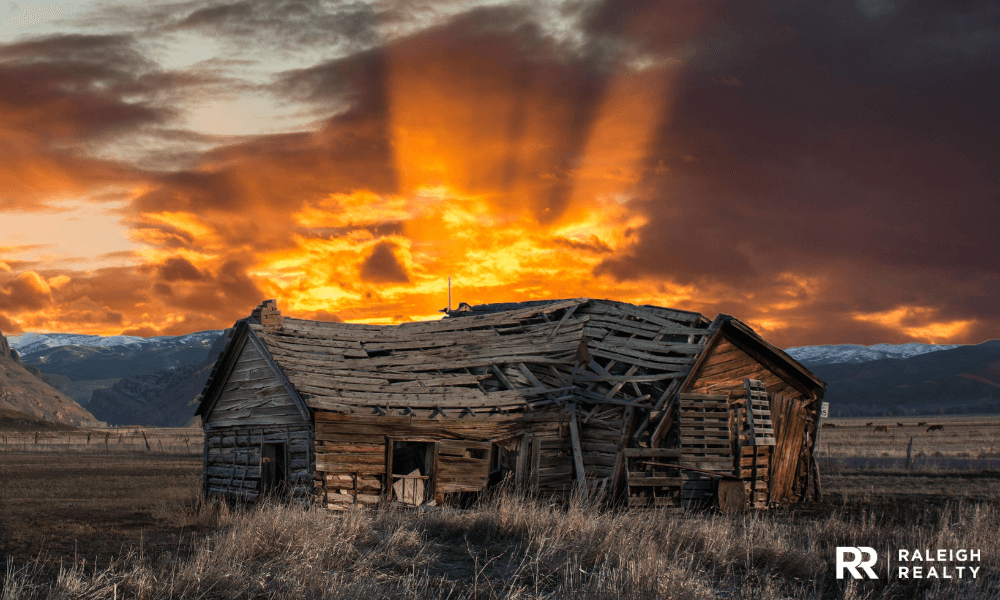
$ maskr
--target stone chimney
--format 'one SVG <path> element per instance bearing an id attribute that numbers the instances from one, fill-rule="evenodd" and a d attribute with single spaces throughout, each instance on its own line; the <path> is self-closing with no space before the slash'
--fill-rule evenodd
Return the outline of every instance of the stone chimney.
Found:
<path id="1" fill-rule="evenodd" d="M 255 319 L 267 330 L 277 330 L 282 328 L 283 322 L 283 317 L 277 307 L 275 298 L 264 301 L 252 311 L 251 316 Z"/>

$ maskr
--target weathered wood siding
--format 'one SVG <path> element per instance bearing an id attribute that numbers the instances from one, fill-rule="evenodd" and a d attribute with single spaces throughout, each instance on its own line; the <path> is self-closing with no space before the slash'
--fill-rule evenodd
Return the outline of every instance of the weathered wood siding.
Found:
<path id="1" fill-rule="evenodd" d="M 564 417 L 562 425 L 558 414 L 473 416 L 457 417 L 370 416 L 315 411 L 315 451 L 316 461 L 315 486 L 328 505 L 355 504 L 355 489 L 358 504 L 375 504 L 383 493 L 387 482 L 387 451 L 389 440 L 437 443 L 437 459 L 434 466 L 434 497 L 441 501 L 443 494 L 480 491 L 487 486 L 494 442 L 502 441 L 513 455 L 515 481 L 546 494 L 567 491 L 573 482 L 572 455 Z"/>
<path id="2" fill-rule="evenodd" d="M 248 340 L 242 349 L 217 401 L 205 421 L 205 448 L 204 485 L 206 493 L 223 495 L 242 500 L 255 500 L 261 491 L 261 456 L 264 443 L 285 443 L 289 487 L 294 495 L 305 498 L 312 494 L 312 440 L 311 427 L 301 414 L 295 402 L 280 383 L 256 347 Z"/>
<path id="3" fill-rule="evenodd" d="M 244 346 L 205 424 L 215 427 L 235 426 L 252 424 L 261 425 L 304 425 L 306 421 L 286 389 L 281 383 L 254 344 L 248 341 Z"/>
<path id="4" fill-rule="evenodd" d="M 724 337 L 712 350 L 694 377 L 693 383 L 686 391 L 694 393 L 730 393 L 732 399 L 745 398 L 744 379 L 762 379 L 767 386 L 769 396 L 777 393 L 789 396 L 802 398 L 802 393 L 783 378 Z"/>
<path id="5" fill-rule="evenodd" d="M 593 419 L 580 426 L 581 445 L 586 476 L 588 480 L 600 480 L 612 477 L 618 451 L 623 421 L 620 415 L 617 419 L 599 420 Z"/>

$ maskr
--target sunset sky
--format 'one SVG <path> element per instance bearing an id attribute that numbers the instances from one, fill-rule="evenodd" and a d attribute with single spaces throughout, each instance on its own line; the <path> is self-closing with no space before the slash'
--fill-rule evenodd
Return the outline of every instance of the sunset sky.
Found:
<path id="1" fill-rule="evenodd" d="M 170 335 L 229 326 L 265 298 L 276 298 L 284 315 L 381 323 L 440 317 L 452 276 L 454 304 L 586 296 L 736 315 L 780 347 L 837 343 L 977 343 L 1000 335 L 1000 10 L 995 3 L 873 0 L 756 3 L 739 0 L 470 2 L 429 0 L 180 2 L 78 2 L 0 7 L 0 331 Z"/>

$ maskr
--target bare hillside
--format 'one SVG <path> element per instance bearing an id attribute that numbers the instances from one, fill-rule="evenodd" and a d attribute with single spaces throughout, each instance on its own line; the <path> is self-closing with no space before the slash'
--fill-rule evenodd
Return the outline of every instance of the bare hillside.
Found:
<path id="1" fill-rule="evenodd" d="M 95 421 L 94 416 L 76 402 L 31 373 L 21 364 L 16 354 L 12 353 L 5 337 L 0 331 L 0 408 L 21 412 L 44 420 L 74 425 L 89 424 Z"/>

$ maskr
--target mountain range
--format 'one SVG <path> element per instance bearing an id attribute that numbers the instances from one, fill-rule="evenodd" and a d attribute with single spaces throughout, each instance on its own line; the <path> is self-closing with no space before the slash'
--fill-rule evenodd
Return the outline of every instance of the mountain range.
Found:
<path id="1" fill-rule="evenodd" d="M 214 330 L 179 336 L 144 338 L 129 336 L 98 336 L 74 334 L 26 334 L 8 337 L 13 356 L 23 362 L 23 366 L 84 406 L 98 419 L 116 425 L 182 426 L 195 423 L 195 402 L 225 341 L 224 331 Z M 1000 412 L 1000 340 L 977 345 L 879 344 L 869 346 L 846 344 L 788 348 L 786 352 L 811 370 L 829 385 L 826 394 L 831 416 L 877 416 L 971 412 Z"/>
<path id="2" fill-rule="evenodd" d="M 223 330 L 196 332 L 188 335 L 145 338 L 130 336 L 102 336 L 58 333 L 30 333 L 8 338 L 10 345 L 19 355 L 24 364 L 40 370 L 43 378 L 52 385 L 74 399 L 101 420 L 116 425 L 183 426 L 195 423 L 193 402 L 202 389 L 212 365 L 224 346 Z"/>
<path id="3" fill-rule="evenodd" d="M 939 345 L 915 343 L 899 344 L 898 345 L 882 343 L 869 346 L 850 344 L 809 346 L 788 348 L 784 351 L 806 367 L 837 363 L 859 363 L 885 359 L 905 359 L 930 352 L 954 349 L 960 345 Z"/>

